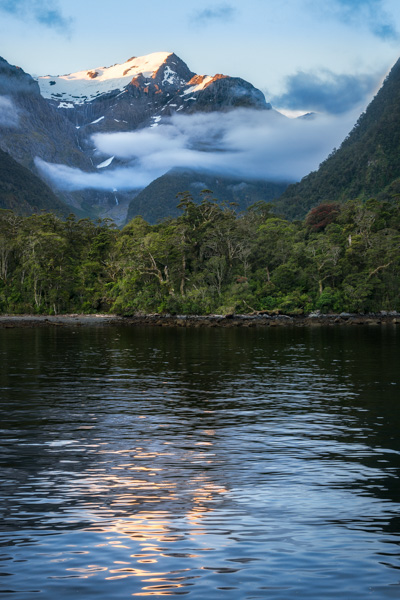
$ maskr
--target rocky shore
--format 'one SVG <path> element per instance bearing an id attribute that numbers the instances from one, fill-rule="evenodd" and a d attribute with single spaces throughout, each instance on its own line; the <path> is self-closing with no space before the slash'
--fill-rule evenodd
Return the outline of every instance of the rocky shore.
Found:
<path id="1" fill-rule="evenodd" d="M 361 326 L 400 325 L 400 313 L 395 311 L 383 311 L 379 313 L 361 314 L 342 313 L 338 314 L 322 314 L 317 312 L 306 315 L 295 315 L 272 314 L 262 311 L 257 313 L 245 314 L 211 315 L 204 316 L 192 315 L 181 315 L 153 314 L 124 316 L 103 314 L 85 315 L 72 314 L 68 315 L 0 315 L 0 328 L 30 327 L 95 326 L 133 326 L 182 327 L 199 328 L 222 327 L 228 328 L 237 327 L 306 327 L 335 326 Z"/>

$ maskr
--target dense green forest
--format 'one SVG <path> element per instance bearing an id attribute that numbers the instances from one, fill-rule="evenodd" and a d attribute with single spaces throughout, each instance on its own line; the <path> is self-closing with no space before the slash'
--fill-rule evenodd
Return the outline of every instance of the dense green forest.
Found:
<path id="1" fill-rule="evenodd" d="M 152 226 L 138 216 L 120 231 L 108 220 L 93 222 L 70 215 L 64 222 L 51 213 L 22 217 L 9 210 L 0 210 L 0 313 L 26 313 L 111 312 L 121 314 L 144 312 L 163 312 L 179 314 L 240 313 L 262 310 L 299 314 L 317 309 L 323 312 L 372 312 L 382 310 L 400 310 L 400 202 L 353 201 L 342 204 L 324 204 L 312 210 L 303 221 L 290 222 L 273 213 L 269 204 L 260 202 L 239 215 L 229 206 L 216 202 L 208 191 L 204 191 L 202 204 L 196 204 L 189 194 L 181 194 L 180 201 L 181 216 Z"/>

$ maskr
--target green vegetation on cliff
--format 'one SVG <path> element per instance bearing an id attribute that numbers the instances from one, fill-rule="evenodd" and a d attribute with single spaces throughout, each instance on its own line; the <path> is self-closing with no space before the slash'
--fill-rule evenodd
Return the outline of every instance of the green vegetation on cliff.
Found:
<path id="1" fill-rule="evenodd" d="M 288 218 L 303 218 L 310 208 L 324 202 L 336 201 L 343 202 L 357 198 L 366 199 L 376 197 L 381 200 L 391 200 L 400 190 L 400 59 L 393 68 L 379 91 L 339 149 L 334 151 L 320 166 L 318 170 L 309 174 L 298 183 L 289 186 L 278 201 L 277 206 Z"/>
<path id="2" fill-rule="evenodd" d="M 400 202 L 378 202 L 373 200 L 324 205 L 313 210 L 304 221 L 290 222 L 273 214 L 268 203 L 258 203 L 239 216 L 229 206 L 215 202 L 205 194 L 201 204 L 195 203 L 189 194 L 183 194 L 180 201 L 181 216 L 152 226 L 137 216 L 121 232 L 109 221 L 77 220 L 72 214 L 65 222 L 50 214 L 21 217 L 8 210 L 0 211 L 0 311 L 14 313 L 28 312 L 45 313 L 112 311 L 123 315 L 139 312 L 161 312 L 194 314 L 244 312 L 263 310 L 299 313 L 314 310 L 364 312 L 400 309 Z"/>

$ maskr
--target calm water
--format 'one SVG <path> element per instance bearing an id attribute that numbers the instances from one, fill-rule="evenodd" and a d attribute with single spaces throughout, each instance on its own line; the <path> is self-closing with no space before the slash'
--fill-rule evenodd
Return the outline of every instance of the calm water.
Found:
<path id="1" fill-rule="evenodd" d="M 2 472 L 0 555 L 0 586 L 5 598 L 64 600 L 87 598 L 114 600 L 135 597 L 187 596 L 192 599 L 379 599 L 400 598 L 400 330 L 392 328 L 241 330 L 190 330 L 99 328 L 61 328 L 0 330 L 1 464 Z"/>

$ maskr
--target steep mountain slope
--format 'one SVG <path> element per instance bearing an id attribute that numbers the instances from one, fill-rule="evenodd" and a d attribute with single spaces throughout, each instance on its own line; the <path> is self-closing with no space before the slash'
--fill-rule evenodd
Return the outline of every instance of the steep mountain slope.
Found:
<path id="1" fill-rule="evenodd" d="M 44 210 L 53 212 L 60 216 L 66 216 L 70 211 L 68 207 L 58 199 L 47 185 L 30 171 L 21 165 L 8 154 L 0 149 L 0 209 L 10 209 L 22 215 L 29 215 Z"/>
<path id="2" fill-rule="evenodd" d="M 35 161 L 39 159 L 46 162 L 60 164 L 79 169 L 85 172 L 95 171 L 91 161 L 82 150 L 77 130 L 63 114 L 55 110 L 42 96 L 37 82 L 20 68 L 9 64 L 6 60 L 0 57 L 0 149 L 10 154 L 14 159 L 43 179 L 42 173 L 38 169 Z M 92 191 L 68 192 L 59 190 L 56 183 L 46 179 L 45 180 L 59 199 L 54 209 L 58 213 L 60 202 L 73 206 L 78 210 L 83 206 L 84 214 L 91 214 L 91 207 L 98 202 Z M 102 196 L 100 201 L 107 206 L 114 201 L 113 197 L 106 199 Z M 20 210 L 25 214 L 26 206 Z M 13 207 L 18 213 L 18 205 Z M 50 204 L 46 207 L 51 210 Z"/>
<path id="3" fill-rule="evenodd" d="M 335 151 L 320 165 L 319 169 L 302 179 L 300 183 L 291 185 L 278 201 L 277 205 L 288 217 L 295 218 L 304 216 L 310 208 L 326 201 L 344 201 L 358 197 L 365 198 L 376 196 L 390 199 L 391 194 L 399 187 L 400 169 L 400 59 L 392 69 L 379 91 L 339 149 Z"/>
<path id="4" fill-rule="evenodd" d="M 241 180 L 218 176 L 201 172 L 174 169 L 154 181 L 137 195 L 131 202 L 128 210 L 127 221 L 139 215 L 149 222 L 154 223 L 166 217 L 177 217 L 182 212 L 176 207 L 179 202 L 177 194 L 188 191 L 196 202 L 202 201 L 201 192 L 206 189 L 212 191 L 212 196 L 222 202 L 235 203 L 237 211 L 245 210 L 251 205 L 259 201 L 272 201 L 279 197 L 288 185 L 282 182 L 250 181 L 246 182 Z"/>
<path id="5" fill-rule="evenodd" d="M 80 150 L 75 127 L 61 114 L 54 110 L 41 95 L 38 83 L 28 74 L 18 67 L 11 65 L 0 56 L 0 97 L 2 101 L 2 105 L 7 107 L 7 118 L 0 119 L 0 148 L 7 152 L 22 164 L 31 169 L 35 170 L 34 159 L 38 157 L 45 161 L 56 162 L 83 169 L 92 169 L 89 159 Z"/>

